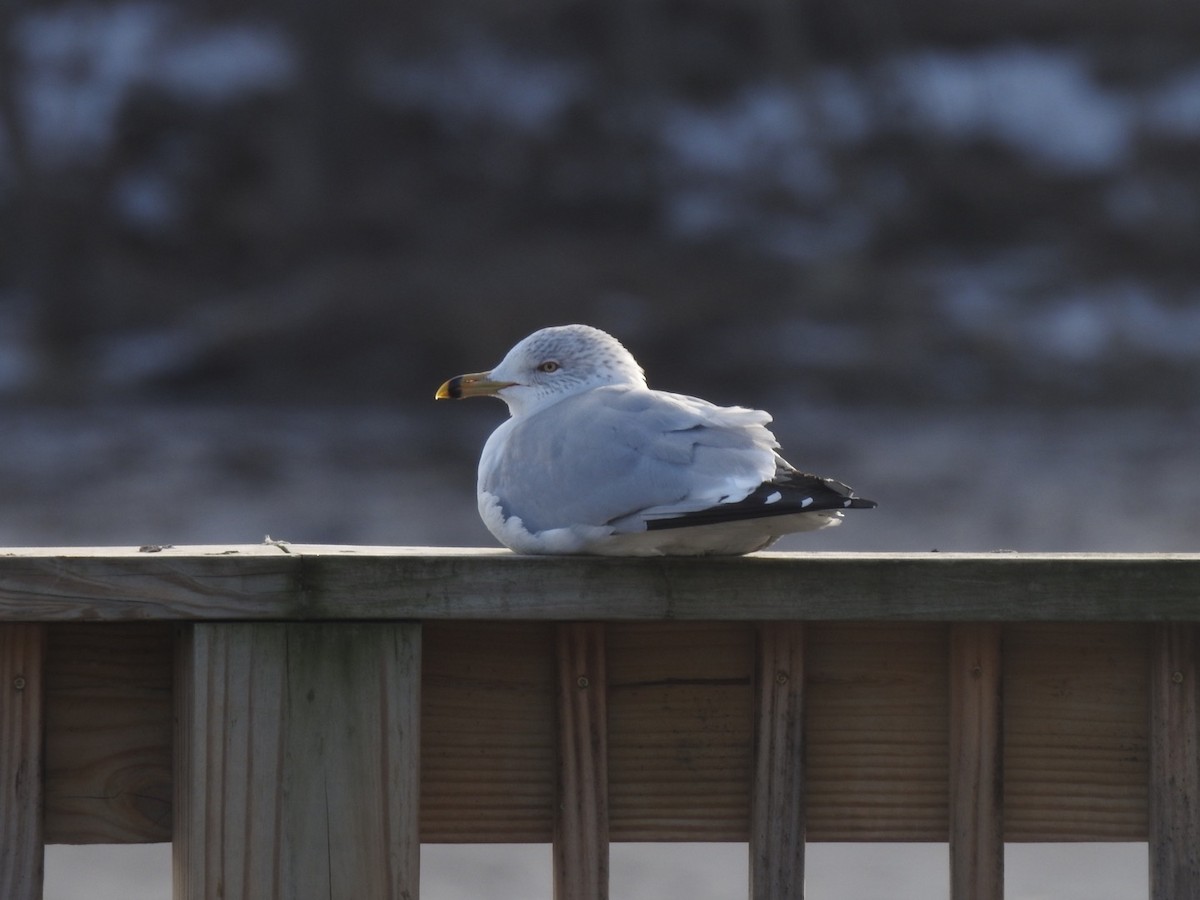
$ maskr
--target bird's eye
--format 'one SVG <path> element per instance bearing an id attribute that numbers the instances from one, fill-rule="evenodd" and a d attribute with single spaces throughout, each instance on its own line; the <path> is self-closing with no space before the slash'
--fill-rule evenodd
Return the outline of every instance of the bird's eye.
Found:
<path id="1" fill-rule="evenodd" d="M 552 373 L 556 371 L 560 368 L 560 364 L 556 361 L 552 360 L 547 360 L 537 367 L 538 371 L 545 373 Z"/>

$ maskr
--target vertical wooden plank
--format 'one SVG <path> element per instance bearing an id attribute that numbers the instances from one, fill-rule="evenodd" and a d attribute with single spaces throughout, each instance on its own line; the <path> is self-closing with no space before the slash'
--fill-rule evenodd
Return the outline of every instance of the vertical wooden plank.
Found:
<path id="1" fill-rule="evenodd" d="M 950 628 L 950 863 L 951 900 L 1003 900 L 1003 883 L 1002 666 L 1001 646 L 1002 626 L 998 624 L 958 624 Z"/>
<path id="2" fill-rule="evenodd" d="M 286 823 L 290 828 L 283 882 L 283 897 L 386 898 L 390 900 L 416 900 L 419 889 L 419 799 L 420 625 L 401 623 L 288 626 L 288 706 Z"/>
<path id="3" fill-rule="evenodd" d="M 808 841 L 946 841 L 949 817 L 949 714 L 948 625 L 939 623 L 811 623 L 805 629 L 805 704 L 806 828 Z"/>
<path id="4" fill-rule="evenodd" d="M 426 843 L 552 843 L 558 784 L 557 765 L 558 755 L 556 625 L 548 622 L 430 621 L 422 625 L 421 834 Z"/>
<path id="5" fill-rule="evenodd" d="M 1200 677 L 1200 626 L 1190 622 L 1154 625 L 1151 650 L 1150 697 L 1149 820 L 1150 900 L 1171 900 L 1200 897 L 1200 691 L 1196 680 Z"/>
<path id="6" fill-rule="evenodd" d="M 286 677 L 279 660 L 285 655 L 285 625 L 215 625 L 183 626 L 176 652 L 176 721 L 173 817 L 173 875 L 175 900 L 201 900 L 208 897 L 249 898 L 259 895 L 267 900 L 278 896 L 280 824 L 278 814 L 282 805 L 283 684 Z M 254 845 L 267 848 L 257 853 Z"/>
<path id="7" fill-rule="evenodd" d="M 1006 842 L 1077 841 L 1146 841 L 1147 833 L 1149 651 L 1151 626 L 1139 623 L 1017 622 L 1004 625 L 1003 647 L 1004 789 L 1004 826 Z"/>
<path id="8" fill-rule="evenodd" d="M 735 841 L 744 844 L 748 839 L 753 756 L 756 626 L 749 623 L 643 622 L 607 624 L 605 631 L 608 703 L 609 841 Z"/>
<path id="9" fill-rule="evenodd" d="M 45 840 L 51 844 L 170 842 L 172 822 L 173 661 L 175 626 L 162 622 L 129 623 L 56 623 L 47 628 L 45 701 Z"/>
<path id="10" fill-rule="evenodd" d="M 220 896 L 226 900 L 358 900 L 363 897 L 416 900 L 419 884 L 418 842 L 420 625 L 406 623 L 226 623 L 187 627 L 179 649 L 174 871 L 176 898 L 199 900 Z"/>
<path id="11" fill-rule="evenodd" d="M 750 864 L 749 871 L 751 900 L 803 900 L 804 889 L 806 820 L 804 748 L 804 627 L 796 623 L 765 623 L 759 626 L 757 668 L 757 712 L 755 760 L 749 842 Z"/>
<path id="12" fill-rule="evenodd" d="M 43 881 L 43 776 L 42 772 L 44 626 L 36 624 L 2 624 L 0 628 L 0 896 L 8 900 L 41 900 Z"/>
<path id="13" fill-rule="evenodd" d="M 592 623 L 567 623 L 557 626 L 557 650 L 559 705 L 559 794 L 554 835 L 555 900 L 605 900 L 608 896 L 609 870 L 609 834 L 607 756 L 607 680 L 604 625 Z"/>

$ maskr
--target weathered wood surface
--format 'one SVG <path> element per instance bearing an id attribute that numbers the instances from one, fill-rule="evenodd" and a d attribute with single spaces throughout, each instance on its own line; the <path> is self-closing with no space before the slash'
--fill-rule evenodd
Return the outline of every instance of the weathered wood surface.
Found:
<path id="1" fill-rule="evenodd" d="M 495 842 L 548 843 L 552 840 L 557 757 L 555 627 L 546 623 L 431 622 L 423 626 L 422 779 L 422 841 L 433 843 Z"/>
<path id="2" fill-rule="evenodd" d="M 609 626 L 610 814 L 613 840 L 745 840 L 749 830 L 748 792 L 753 728 L 753 628 L 743 624 L 664 623 Z M 1127 626 L 1032 624 L 1006 627 L 1005 799 L 1007 840 L 1142 840 L 1146 834 L 1146 630 Z M 814 840 L 945 840 L 948 827 L 946 629 L 936 625 L 815 625 L 809 626 L 809 839 Z M 432 842 L 550 841 L 553 831 L 555 740 L 553 628 L 539 623 L 434 623 L 426 627 L 422 838 Z M 50 643 L 57 657 L 79 656 L 72 680 L 58 676 L 48 707 L 47 824 L 51 842 L 164 840 L 162 784 L 171 721 L 160 691 L 170 678 L 163 643 L 153 627 L 121 646 L 131 669 L 115 657 L 101 670 L 88 661 L 109 626 L 54 626 Z M 95 722 L 101 710 L 114 710 L 101 742 L 74 744 L 71 734 Z M 131 760 L 149 763 L 143 776 Z M 69 823 L 82 812 L 83 828 Z"/>
<path id="3" fill-rule="evenodd" d="M 950 895 L 953 900 L 1004 900 L 1003 776 L 1002 627 L 992 623 L 951 625 L 949 670 L 950 690 Z"/>
<path id="4" fill-rule="evenodd" d="M 110 843 L 170 841 L 172 824 L 172 779 L 173 641 L 175 625 L 154 622 L 97 626 L 66 624 L 49 627 L 47 648 L 45 761 L 46 775 L 46 840 L 50 843 Z"/>
<path id="5" fill-rule="evenodd" d="M 1148 626 L 1093 623 L 1007 625 L 1004 630 L 1004 807 L 1006 840 L 1024 842 L 1146 840 Z"/>
<path id="6" fill-rule="evenodd" d="M 607 900 L 609 893 L 609 844 L 607 722 L 607 672 L 604 624 L 594 623 L 566 623 L 558 626 L 556 639 L 559 739 L 558 784 L 553 848 L 555 900 Z"/>
<path id="7" fill-rule="evenodd" d="M 736 560 L 527 559 L 503 552 L 268 545 L 255 547 L 10 551 L 0 558 L 0 895 L 26 900 L 41 894 L 41 842 L 174 840 L 176 897 L 416 897 L 420 840 L 462 842 L 555 841 L 556 893 L 565 900 L 604 900 L 608 840 L 749 840 L 753 897 L 801 896 L 805 840 L 950 841 L 952 896 L 984 900 L 1002 897 L 1002 841 L 1149 840 L 1152 900 L 1200 895 L 1200 555 L 767 554 Z"/>
<path id="8" fill-rule="evenodd" d="M 1200 897 L 1200 627 L 1192 624 L 1155 626 L 1151 641 L 1150 690 L 1150 782 L 1149 843 L 1151 900 L 1174 900 Z"/>
<path id="9" fill-rule="evenodd" d="M 43 803 L 42 754 L 45 629 L 38 625 L 0 624 L 0 896 L 8 900 L 41 900 L 43 885 Z"/>
<path id="10" fill-rule="evenodd" d="M 419 896 L 418 798 L 419 794 L 420 625 L 399 623 L 347 624 L 207 623 L 194 626 L 181 638 L 177 684 L 179 717 L 174 845 L 175 896 L 181 900 L 218 897 L 233 900 L 355 900 L 365 897 L 400 900 Z"/>
<path id="11" fill-rule="evenodd" d="M 745 623 L 612 623 L 607 626 L 610 831 L 611 840 L 748 840 L 753 759 L 755 626 Z M 1004 626 L 1004 835 L 1009 841 L 1146 840 L 1148 625 L 1027 623 Z M 808 840 L 946 841 L 949 827 L 949 731 L 948 626 L 922 623 L 811 623 L 806 630 Z M 550 842 L 553 834 L 557 750 L 554 624 L 532 622 L 434 622 L 424 625 L 421 836 L 427 842 Z M 46 836 L 51 842 L 165 840 L 162 779 L 169 774 L 171 712 L 162 695 L 170 680 L 170 626 L 50 625 L 50 654 L 74 663 L 51 676 L 47 702 Z M 71 736 L 95 725 L 99 716 L 109 717 L 101 740 L 77 744 Z M 108 635 L 120 651 L 103 663 L 98 656 Z"/>
<path id="12" fill-rule="evenodd" d="M 761 554 L 735 559 L 631 559 L 522 557 L 503 551 L 409 548 L 328 547 L 269 544 L 265 545 L 169 548 L 148 552 L 121 548 L 15 549 L 0 553 L 0 621 L 44 621 L 258 619 L 513 619 L 622 621 L 680 619 L 732 621 L 819 620 L 1008 621 L 1200 621 L 1200 554 Z"/>
<path id="13" fill-rule="evenodd" d="M 948 825 L 948 626 L 910 623 L 884 624 L 812 624 L 806 627 L 807 691 L 808 838 L 814 841 L 946 841 Z"/>
<path id="14" fill-rule="evenodd" d="M 614 624 L 607 627 L 609 674 L 609 775 L 611 839 L 622 841 L 746 841 L 748 832 L 748 794 L 752 766 L 754 633 L 752 625 L 704 623 L 657 623 L 649 624 Z"/>
<path id="15" fill-rule="evenodd" d="M 802 900 L 804 893 L 806 826 L 804 746 L 804 626 L 796 623 L 765 623 L 758 628 L 756 671 L 757 710 L 755 736 L 755 762 L 751 797 L 749 851 L 749 900 Z"/>

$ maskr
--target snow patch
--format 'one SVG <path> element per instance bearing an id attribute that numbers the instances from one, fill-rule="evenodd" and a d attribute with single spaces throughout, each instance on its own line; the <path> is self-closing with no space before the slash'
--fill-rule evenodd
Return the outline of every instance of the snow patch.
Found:
<path id="1" fill-rule="evenodd" d="M 1083 172 L 1108 171 L 1129 159 L 1134 131 L 1136 105 L 1132 99 L 1101 89 L 1092 78 L 1086 56 L 1068 49 L 1049 49 L 1015 45 L 971 54 L 928 51 L 892 60 L 883 70 L 899 123 L 910 129 L 929 129 L 956 140 L 987 139 L 997 141 L 1052 169 Z"/>
<path id="2" fill-rule="evenodd" d="M 1064 293 L 1043 282 L 1035 271 L 1020 272 L 1019 260 L 1011 266 L 982 264 L 974 267 L 948 268 L 934 276 L 935 289 L 942 294 L 939 306 L 951 326 L 965 336 L 1007 346 L 1016 357 L 1029 362 L 1035 359 L 1066 361 L 1075 364 L 1102 364 L 1115 354 L 1187 363 L 1194 359 L 1200 327 L 1200 293 L 1191 297 L 1163 297 L 1149 286 L 1129 280 L 1086 286 Z M 1010 253 L 1003 260 L 1018 259 Z"/>
<path id="3" fill-rule="evenodd" d="M 124 223 L 147 232 L 157 232 L 174 226 L 180 219 L 184 203 L 178 188 L 167 173 L 161 169 L 145 167 L 120 175 L 114 182 L 111 197 L 112 205 Z"/>
<path id="4" fill-rule="evenodd" d="M 1128 283 L 1101 286 L 1064 297 L 1043 311 L 1029 316 L 1023 329 L 1026 337 L 1044 353 L 1057 355 L 1075 362 L 1103 362 L 1106 355 L 1117 353 L 1134 353 L 1154 358 L 1184 362 L 1194 359 L 1197 337 L 1200 332 L 1200 305 L 1194 301 L 1186 304 L 1165 302 L 1145 286 Z"/>
<path id="5" fill-rule="evenodd" d="M 107 150 L 113 141 L 117 119 L 130 91 L 142 86 L 153 86 L 188 101 L 217 105 L 254 92 L 280 90 L 292 80 L 296 66 L 293 50 L 278 29 L 244 24 L 213 26 L 186 22 L 176 8 L 163 3 L 141 1 L 112 5 L 77 3 L 29 13 L 14 25 L 19 71 L 18 107 L 33 156 L 51 167 L 86 162 Z"/>
<path id="6" fill-rule="evenodd" d="M 1200 64 L 1181 72 L 1169 79 L 1152 94 L 1149 100 L 1146 121 L 1149 129 L 1169 136 L 1200 137 Z"/>
<path id="7" fill-rule="evenodd" d="M 673 104 L 662 110 L 653 138 L 660 152 L 657 164 L 662 172 L 664 222 L 670 232 L 688 240 L 735 233 L 773 256 L 799 261 L 855 249 L 870 236 L 870 222 L 851 204 L 834 202 L 841 187 L 830 150 L 831 142 L 855 137 L 865 131 L 865 111 L 851 80 L 842 73 L 814 77 L 804 90 L 773 83 L 754 85 L 720 105 Z"/>
<path id="8" fill-rule="evenodd" d="M 501 125 L 528 135 L 546 134 L 584 93 L 589 82 L 580 66 L 561 60 L 519 57 L 494 41 L 476 34 L 451 47 L 417 60 L 376 58 L 367 68 L 369 88 L 377 99 L 403 109 L 427 111 L 451 128 L 461 128 L 483 125 Z"/>
<path id="9" fill-rule="evenodd" d="M 295 76 L 298 65 L 292 45 L 279 30 L 259 24 L 237 23 L 224 26 L 191 29 L 166 46 L 155 62 L 154 80 L 175 95 L 213 106 L 222 105 L 249 94 L 280 91 L 287 88 Z"/>
<path id="10" fill-rule="evenodd" d="M 195 332 L 176 328 L 165 328 L 161 330 L 147 330 L 115 334 L 97 343 L 96 380 L 107 387 L 126 387 L 167 375 L 185 368 L 198 356 L 204 345 L 204 338 Z"/>
<path id="11" fill-rule="evenodd" d="M 716 107 L 678 105 L 668 108 L 663 115 L 659 132 L 660 143 L 671 163 L 687 173 L 721 176 L 742 176 L 749 172 L 774 173 L 782 183 L 794 190 L 825 195 L 835 186 L 828 165 L 815 140 L 814 130 L 801 95 L 777 85 L 761 85 L 742 92 L 728 104 Z"/>

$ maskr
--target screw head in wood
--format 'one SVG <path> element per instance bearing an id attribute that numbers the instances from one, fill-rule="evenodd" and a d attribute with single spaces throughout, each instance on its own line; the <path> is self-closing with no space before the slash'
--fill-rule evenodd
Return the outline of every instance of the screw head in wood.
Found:
<path id="1" fill-rule="evenodd" d="M 789 680 L 789 674 L 785 671 L 779 671 L 776 676 L 775 680 L 777 684 L 781 686 L 785 685 Z"/>
<path id="2" fill-rule="evenodd" d="M 20 691 L 25 689 L 27 683 L 24 676 L 19 675 L 13 678 L 12 685 L 14 689 Z"/>
<path id="3" fill-rule="evenodd" d="M 1183 672 L 1177 671 L 1172 674 L 1172 681 L 1178 685 L 1184 681 L 1184 677 Z"/>
<path id="4" fill-rule="evenodd" d="M 580 675 L 577 679 L 577 684 L 579 688 L 583 689 L 588 687 L 590 683 L 589 678 L 585 675 Z"/>

